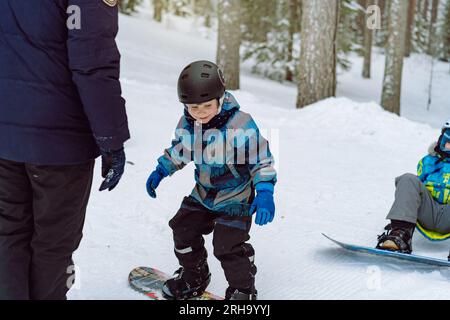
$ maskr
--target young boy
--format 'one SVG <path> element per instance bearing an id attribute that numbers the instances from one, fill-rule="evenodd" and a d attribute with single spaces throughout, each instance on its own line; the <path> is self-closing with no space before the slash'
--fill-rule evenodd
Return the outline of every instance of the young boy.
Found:
<path id="1" fill-rule="evenodd" d="M 444 126 L 440 137 L 437 143 L 433 143 L 429 150 L 429 155 L 425 156 L 418 164 L 417 176 L 410 174 L 406 174 L 396 179 L 396 188 L 395 201 L 391 210 L 386 219 L 391 219 L 391 224 L 386 227 L 387 231 L 378 238 L 378 243 L 377 248 L 381 249 L 406 253 L 412 253 L 412 247 L 411 240 L 417 223 L 427 230 L 436 232 L 440 234 L 446 234 L 450 233 L 450 119 Z"/>
<path id="2" fill-rule="evenodd" d="M 150 176 L 147 183 L 147 191 L 151 197 L 156 198 L 155 190 L 163 178 L 172 175 L 193 160 L 196 166 L 195 175 L 196 184 L 190 196 L 185 197 L 178 212 L 169 224 L 173 231 L 175 253 L 182 268 L 175 272 L 175 277 L 167 281 L 163 288 L 163 294 L 168 299 L 188 299 L 200 295 L 206 290 L 211 278 L 207 262 L 207 252 L 204 246 L 204 236 L 213 232 L 214 255 L 220 261 L 229 285 L 225 295 L 225 299 L 238 300 L 254 300 L 257 296 L 254 280 L 257 269 L 254 263 L 254 250 L 248 242 L 252 218 L 252 214 L 256 211 L 256 223 L 261 226 L 273 221 L 275 210 L 273 196 L 276 174 L 273 166 L 274 160 L 269 150 L 267 141 L 261 135 L 258 128 L 250 115 L 239 110 L 240 106 L 232 95 L 225 91 L 225 82 L 221 71 L 214 63 L 207 61 L 198 61 L 187 66 L 182 72 L 178 81 L 178 94 L 180 102 L 184 104 L 184 113 L 179 122 L 172 145 L 158 160 L 157 168 Z"/>

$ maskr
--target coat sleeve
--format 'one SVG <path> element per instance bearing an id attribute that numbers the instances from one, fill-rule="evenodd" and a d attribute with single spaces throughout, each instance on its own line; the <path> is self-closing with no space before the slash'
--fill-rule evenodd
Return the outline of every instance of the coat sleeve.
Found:
<path id="1" fill-rule="evenodd" d="M 118 30 L 118 6 L 107 5 L 103 0 L 68 0 L 69 7 L 76 6 L 81 14 L 80 21 L 80 28 L 69 28 L 67 46 L 70 69 L 87 117 L 99 147 L 105 150 L 116 150 L 121 148 L 124 142 L 130 138 L 124 100 L 122 96 L 121 86 L 119 81 L 120 73 L 120 55 L 115 40 Z"/>
<path id="2" fill-rule="evenodd" d="M 234 125 L 235 132 L 233 139 L 233 147 L 237 148 L 237 154 L 245 153 L 245 162 L 249 167 L 252 180 L 254 186 L 261 182 L 267 182 L 275 185 L 277 181 L 277 174 L 274 167 L 275 163 L 274 158 L 270 150 L 268 141 L 264 138 L 252 117 L 248 114 L 241 112 L 234 119 L 235 124 Z"/>
<path id="3" fill-rule="evenodd" d="M 252 118 L 251 121 L 251 125 L 255 128 L 257 145 L 257 149 L 253 149 L 250 144 L 249 151 L 249 159 L 252 178 L 255 186 L 259 183 L 263 182 L 267 182 L 271 183 L 275 185 L 277 181 L 277 175 L 276 171 L 274 167 L 275 161 L 269 147 L 269 142 L 264 138 L 256 124 Z"/>
<path id="4" fill-rule="evenodd" d="M 191 142 L 192 134 L 187 130 L 184 125 L 185 121 L 183 116 L 179 122 L 177 127 L 175 131 L 175 138 L 173 139 L 170 147 L 164 150 L 164 154 L 158 159 L 158 163 L 163 166 L 167 173 L 171 176 L 178 171 L 182 169 L 189 163 L 193 160 L 192 147 Z"/>

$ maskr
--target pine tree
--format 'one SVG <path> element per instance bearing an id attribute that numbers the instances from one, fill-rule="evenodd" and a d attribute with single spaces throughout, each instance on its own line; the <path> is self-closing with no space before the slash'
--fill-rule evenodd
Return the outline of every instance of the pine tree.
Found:
<path id="1" fill-rule="evenodd" d="M 408 2 L 403 0 L 390 0 L 391 2 L 389 13 L 389 34 L 386 49 L 386 57 L 385 72 L 383 84 L 383 88 L 381 105 L 387 110 L 400 115 L 401 84 L 402 80 L 403 63 L 405 48 L 405 41 L 407 20 L 408 8 Z"/>
<path id="2" fill-rule="evenodd" d="M 269 39 L 267 38 L 268 34 L 276 23 L 276 8 L 280 1 L 272 0 L 265 0 L 261 1 L 249 0 L 241 0 L 241 11 L 243 30 L 243 40 L 245 40 L 257 43 L 265 43 Z"/>
<path id="3" fill-rule="evenodd" d="M 317 1 L 315 0 L 303 0 L 302 11 L 301 54 L 299 67 L 297 108 L 302 108 L 308 105 L 329 97 L 335 96 L 336 90 L 336 43 L 339 8 L 339 4 L 338 0 Z"/>
<path id="4" fill-rule="evenodd" d="M 277 81 L 293 81 L 295 73 L 298 57 L 298 50 L 295 50 L 294 43 L 298 38 L 300 27 L 300 14 L 301 16 L 300 0 L 280 0 L 276 2 L 276 6 L 270 16 L 264 20 L 270 21 L 270 26 L 269 31 L 265 35 L 265 41 L 251 34 L 246 30 L 252 30 L 252 26 L 244 26 L 243 45 L 244 49 L 243 60 L 253 59 L 254 64 L 252 68 L 252 72 L 264 75 L 264 76 Z"/>
<path id="5" fill-rule="evenodd" d="M 351 63 L 348 57 L 351 52 L 363 53 L 363 49 L 364 29 L 362 25 L 364 21 L 364 17 L 365 11 L 364 6 L 361 6 L 358 1 L 352 0 L 340 0 L 339 20 L 337 32 L 337 63 L 341 69 L 346 70 L 350 69 Z"/>
<path id="6" fill-rule="evenodd" d="M 367 29 L 367 22 L 368 18 L 366 10 L 369 6 L 376 4 L 377 0 L 340 0 L 339 22 L 338 26 L 337 45 L 337 63 L 340 68 L 344 70 L 349 70 L 351 67 L 351 62 L 349 58 L 349 53 L 356 53 L 364 57 L 365 61 L 365 70 L 363 70 L 364 77 L 368 75 L 367 69 L 370 65 L 370 60 L 371 48 L 373 44 L 374 33 L 372 29 Z"/>
<path id="7" fill-rule="evenodd" d="M 219 22 L 218 29 L 217 59 L 217 63 L 223 71 L 226 79 L 227 90 L 236 90 L 240 88 L 240 54 L 241 32 L 240 17 L 241 11 L 240 0 L 219 0 L 218 7 L 218 18 Z"/>
<path id="8" fill-rule="evenodd" d="M 299 42 L 301 28 L 302 0 L 276 0 L 276 8 L 271 10 L 271 14 L 263 19 L 270 22 L 269 32 L 265 29 L 263 35 L 254 30 L 261 31 L 261 18 L 259 13 L 261 9 L 256 5 L 262 2 L 251 0 L 243 0 L 243 59 L 253 61 L 252 71 L 274 80 L 281 81 L 295 81 L 300 50 L 294 47 L 294 43 Z M 357 2 L 366 0 L 339 0 L 341 10 L 340 10 L 336 41 L 337 57 L 337 63 L 343 70 L 347 70 L 352 66 L 348 55 L 352 52 L 362 53 L 363 35 L 363 29 L 359 25 L 364 22 L 364 7 Z M 266 4 L 271 3 L 267 0 Z"/>
<path id="9" fill-rule="evenodd" d="M 203 25 L 208 28 L 211 27 L 211 20 L 213 13 L 213 8 L 211 0 L 193 0 L 193 13 L 197 16 L 203 17 L 204 19 Z"/>

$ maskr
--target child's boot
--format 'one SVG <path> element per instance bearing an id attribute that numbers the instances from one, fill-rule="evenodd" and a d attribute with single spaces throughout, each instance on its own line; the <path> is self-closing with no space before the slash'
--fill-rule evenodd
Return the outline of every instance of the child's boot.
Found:
<path id="1" fill-rule="evenodd" d="M 190 268 L 189 270 L 182 267 L 175 272 L 175 277 L 166 281 L 162 289 L 163 296 L 169 300 L 184 300 L 194 298 L 202 295 L 205 291 L 211 280 L 211 276 L 208 265 L 205 260 L 199 267 L 192 270 Z"/>
<path id="2" fill-rule="evenodd" d="M 240 289 L 229 287 L 227 288 L 225 299 L 228 300 L 257 300 L 257 290 L 253 287 L 254 288 L 244 289 Z"/>
<path id="3" fill-rule="evenodd" d="M 386 230 L 382 235 L 378 236 L 378 240 L 377 249 L 403 253 L 410 254 L 412 251 L 412 237 L 415 229 L 415 225 L 411 223 L 400 221 L 392 220 L 392 223 L 386 226 L 385 229 Z"/>

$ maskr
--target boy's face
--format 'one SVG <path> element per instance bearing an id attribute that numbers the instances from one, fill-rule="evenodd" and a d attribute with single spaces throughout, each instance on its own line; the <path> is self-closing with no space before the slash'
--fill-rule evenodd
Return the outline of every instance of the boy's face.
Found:
<path id="1" fill-rule="evenodd" d="M 206 124 L 210 121 L 217 115 L 219 106 L 217 101 L 218 100 L 214 99 L 207 102 L 199 104 L 189 104 L 187 105 L 189 114 L 198 122 L 202 124 Z"/>
<path id="2" fill-rule="evenodd" d="M 445 148 L 446 150 L 450 150 L 450 141 L 445 144 Z"/>

